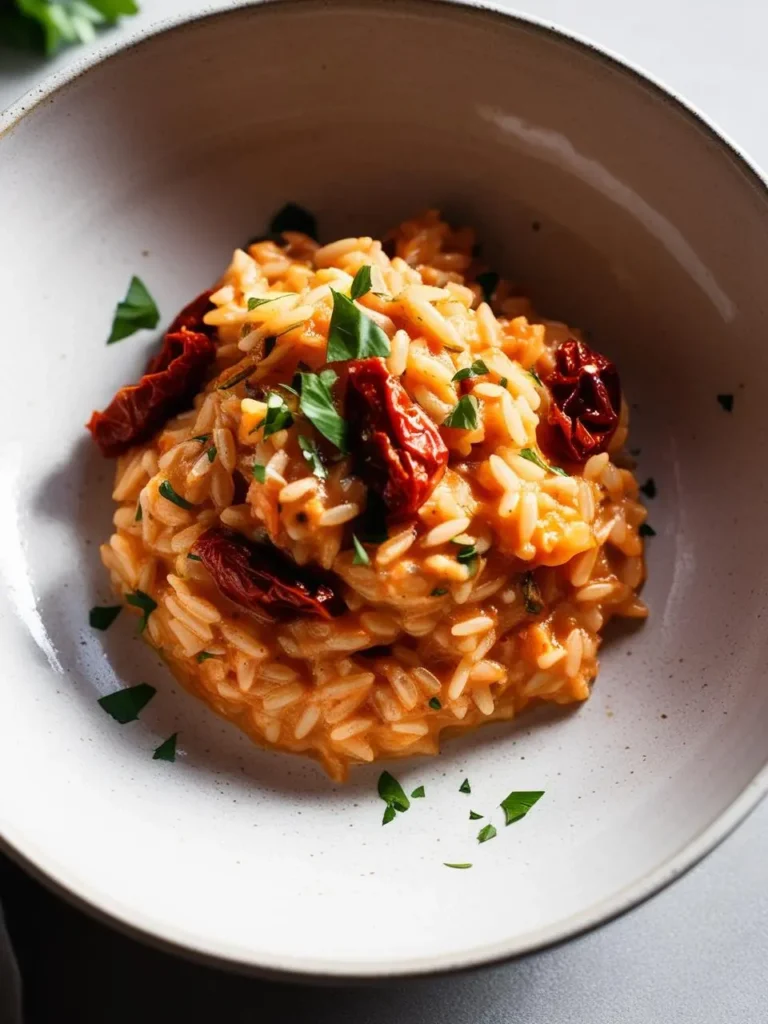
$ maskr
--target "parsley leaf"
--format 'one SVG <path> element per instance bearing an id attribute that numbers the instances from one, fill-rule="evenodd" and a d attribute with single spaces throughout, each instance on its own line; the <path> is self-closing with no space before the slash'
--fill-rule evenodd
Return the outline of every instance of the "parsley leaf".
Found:
<path id="1" fill-rule="evenodd" d="M 267 409 L 263 432 L 264 439 L 292 425 L 293 419 L 291 413 L 282 396 L 276 392 L 269 392 L 266 399 Z"/>
<path id="2" fill-rule="evenodd" d="M 249 312 L 263 305 L 275 301 L 279 298 L 283 298 L 287 293 L 282 293 L 281 295 L 264 297 L 249 297 L 247 301 L 247 309 Z"/>
<path id="3" fill-rule="evenodd" d="M 456 382 L 487 374 L 490 372 L 487 366 L 482 360 L 478 359 L 473 362 L 471 366 L 457 371 L 452 378 L 452 382 Z"/>
<path id="4" fill-rule="evenodd" d="M 191 510 L 195 506 L 177 493 L 168 480 L 166 478 L 160 485 L 158 489 L 160 495 L 184 510 Z M 215 458 L 215 448 L 208 450 L 208 455 L 209 461 L 213 461 L 210 454 L 212 449 Z"/>
<path id="5" fill-rule="evenodd" d="M 332 289 L 333 303 L 333 311 L 329 327 L 326 359 L 330 362 L 343 361 L 378 356 L 390 356 L 390 345 L 387 336 L 370 317 L 364 314 L 351 299 Z"/>
<path id="6" fill-rule="evenodd" d="M 107 340 L 108 345 L 119 341 L 133 334 L 140 329 L 151 329 L 157 326 L 160 316 L 159 311 L 152 297 L 141 280 L 133 275 L 125 298 L 117 304 L 110 334 Z"/>
<path id="7" fill-rule="evenodd" d="M 348 430 L 347 423 L 338 413 L 334 405 L 331 388 L 337 379 L 336 373 L 332 370 L 326 370 L 319 374 L 303 372 L 299 374 L 301 381 L 301 392 L 300 407 L 302 412 L 313 424 L 319 432 L 342 452 L 346 454 L 348 450 L 347 434 Z"/>
<path id="8" fill-rule="evenodd" d="M 550 465 L 544 462 L 535 450 L 528 448 L 523 448 L 519 453 L 520 457 L 531 462 L 547 472 L 550 472 L 562 476 L 568 476 L 569 474 L 561 468 Z"/>
<path id="9" fill-rule="evenodd" d="M 102 709 L 121 724 L 126 724 L 137 719 L 141 711 L 156 693 L 156 689 L 148 684 L 143 683 L 125 688 L 100 698 L 98 702 Z"/>
<path id="10" fill-rule="evenodd" d="M 466 777 L 459 788 L 459 792 L 466 794 L 471 793 L 471 787 L 468 779 Z"/>
<path id="11" fill-rule="evenodd" d="M 639 489 L 643 493 L 650 499 L 656 498 L 657 488 L 653 478 L 649 478 Z"/>
<path id="12" fill-rule="evenodd" d="M 270 234 L 277 236 L 287 231 L 303 233 L 317 241 L 317 227 L 315 217 L 305 209 L 290 201 L 280 209 L 273 217 L 270 223 Z"/>
<path id="13" fill-rule="evenodd" d="M 425 798 L 425 787 L 422 785 L 413 790 L 411 794 L 411 798 Z"/>
<path id="14" fill-rule="evenodd" d="M 89 613 L 89 624 L 92 628 L 104 631 L 114 622 L 122 609 L 122 605 L 116 606 L 97 606 L 92 608 Z"/>
<path id="15" fill-rule="evenodd" d="M 199 562 L 201 561 L 201 558 L 194 554 L 190 553 L 187 555 L 187 559 Z"/>
<path id="16" fill-rule="evenodd" d="M 370 559 L 365 549 L 354 533 L 352 539 L 355 553 L 353 559 L 352 565 L 366 565 L 370 564 Z"/>
<path id="17" fill-rule="evenodd" d="M 483 843 L 497 836 L 497 829 L 491 824 L 487 824 L 478 832 L 477 839 L 478 843 Z"/>
<path id="18" fill-rule="evenodd" d="M 429 707 L 435 710 L 441 710 L 442 706 L 441 701 L 436 697 L 432 697 L 428 702 Z"/>
<path id="19" fill-rule="evenodd" d="M 468 564 L 479 556 L 475 544 L 460 544 L 457 556 L 458 561 L 463 564 Z"/>
<path id="20" fill-rule="evenodd" d="M 544 604 L 540 590 L 532 572 L 524 573 L 521 581 L 524 603 L 524 607 L 527 614 L 533 615 L 537 615 L 542 611 Z"/>
<path id="21" fill-rule="evenodd" d="M 266 483 L 266 465 L 253 464 L 252 471 L 253 478 L 258 482 L 262 484 Z"/>
<path id="22" fill-rule="evenodd" d="M 470 809 L 469 816 L 469 820 L 479 820 L 483 818 L 483 815 L 480 814 L 471 810 Z"/>
<path id="23" fill-rule="evenodd" d="M 212 464 L 216 457 L 217 451 L 215 446 L 211 446 L 206 452 L 209 462 Z"/>
<path id="24" fill-rule="evenodd" d="M 140 500 L 137 501 L 136 511 L 134 517 L 134 522 L 141 522 L 143 519 L 143 511 L 142 506 Z"/>
<path id="25" fill-rule="evenodd" d="M 443 422 L 443 426 L 457 429 L 472 430 L 476 429 L 478 425 L 478 403 L 476 398 L 471 395 L 465 395 L 460 399 L 458 403 Z"/>
<path id="26" fill-rule="evenodd" d="M 490 303 L 500 280 L 499 274 L 493 271 L 488 271 L 477 275 L 475 279 L 476 283 L 480 285 L 483 293 L 483 298 L 485 302 Z"/>
<path id="27" fill-rule="evenodd" d="M 505 389 L 507 389 L 508 383 L 508 378 L 506 377 L 501 377 L 499 381 L 499 386 Z"/>
<path id="28" fill-rule="evenodd" d="M 371 276 L 371 265 L 362 265 L 355 275 L 350 290 L 350 298 L 354 300 L 358 299 L 370 291 L 372 287 Z"/>
<path id="29" fill-rule="evenodd" d="M 125 599 L 127 603 L 140 609 L 143 613 L 138 632 L 142 633 L 146 628 L 150 614 L 157 608 L 157 604 L 152 597 L 140 590 L 136 590 L 135 592 L 127 594 Z"/>
<path id="30" fill-rule="evenodd" d="M 639 527 L 638 532 L 641 537 L 653 537 L 657 535 L 655 530 L 647 523 L 642 523 Z"/>
<path id="31" fill-rule="evenodd" d="M 217 656 L 207 651 L 200 651 L 196 656 L 196 660 L 198 663 L 202 663 L 205 661 L 216 657 Z"/>
<path id="32" fill-rule="evenodd" d="M 325 479 L 328 474 L 326 468 L 321 460 L 320 453 L 317 444 L 310 438 L 300 434 L 298 438 L 298 443 L 304 458 L 312 468 L 313 475 L 320 479 Z"/>
<path id="33" fill-rule="evenodd" d="M 378 781 L 378 793 L 381 798 L 388 806 L 396 811 L 405 812 L 410 806 L 410 802 L 397 779 L 388 772 L 384 770 L 381 774 Z"/>
<path id="34" fill-rule="evenodd" d="M 382 821 L 382 825 L 385 825 L 392 821 L 395 818 L 396 814 L 394 807 L 388 804 L 385 809 Z"/>
<path id="35" fill-rule="evenodd" d="M 513 791 L 502 801 L 500 805 L 504 812 L 505 816 L 505 825 L 509 825 L 523 818 L 544 794 L 544 791 Z"/>
<path id="36" fill-rule="evenodd" d="M 467 862 L 463 863 L 456 863 L 444 862 L 444 866 L 455 869 L 468 869 L 472 867 L 472 864 Z"/>
<path id="37" fill-rule="evenodd" d="M 176 749 L 178 733 L 177 731 L 156 748 L 153 754 L 153 759 L 171 762 L 175 762 L 176 758 Z"/>

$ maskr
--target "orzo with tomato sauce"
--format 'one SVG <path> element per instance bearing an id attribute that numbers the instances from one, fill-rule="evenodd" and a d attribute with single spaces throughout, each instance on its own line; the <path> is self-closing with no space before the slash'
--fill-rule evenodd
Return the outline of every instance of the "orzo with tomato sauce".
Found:
<path id="1" fill-rule="evenodd" d="M 584 344 L 579 331 L 535 315 L 528 302 L 474 260 L 472 231 L 452 229 L 433 211 L 401 225 L 384 243 L 365 236 L 323 244 L 292 230 L 236 251 L 219 284 L 180 313 L 140 383 L 123 389 L 88 425 L 104 454 L 116 457 L 114 534 L 100 550 L 114 586 L 144 617 L 145 635 L 187 687 L 265 746 L 316 756 L 334 778 L 343 779 L 350 764 L 392 756 L 437 752 L 441 732 L 514 716 L 533 700 L 565 704 L 584 700 L 596 675 L 601 628 L 610 617 L 648 614 L 637 593 L 645 574 L 641 528 L 646 516 L 624 449 L 629 417 L 614 365 Z"/>

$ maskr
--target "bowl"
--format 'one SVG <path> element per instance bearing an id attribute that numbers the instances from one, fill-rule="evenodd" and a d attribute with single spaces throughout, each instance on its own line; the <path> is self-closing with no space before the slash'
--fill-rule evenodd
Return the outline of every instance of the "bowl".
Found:
<path id="1" fill-rule="evenodd" d="M 116 52 L 87 57 L 5 115 L 0 142 L 0 244 L 8 390 L 5 394 L 2 587 L 3 713 L 0 719 L 0 828 L 7 848 L 62 891 L 125 929 L 170 947 L 246 969 L 295 976 L 370 977 L 456 969 L 518 955 L 574 935 L 630 907 L 683 872 L 730 830 L 766 790 L 765 598 L 768 579 L 762 545 L 768 490 L 758 465 L 768 434 L 762 404 L 768 381 L 765 343 L 768 204 L 762 180 L 722 138 L 660 88 L 587 46 L 517 18 L 449 2 L 284 0 L 178 24 Z M 380 232 L 422 208 L 439 205 L 453 221 L 476 226 L 489 262 L 519 282 L 549 315 L 583 327 L 620 368 L 632 411 L 640 477 L 653 477 L 647 625 L 608 636 L 593 697 L 578 710 L 540 711 L 447 743 L 439 759 L 398 762 L 395 771 L 407 791 L 424 784 L 427 797 L 382 829 L 376 765 L 356 771 L 347 785 L 334 785 L 311 763 L 260 750 L 179 688 L 124 615 L 107 634 L 89 628 L 88 608 L 111 600 L 96 548 L 109 531 L 111 472 L 84 435 L 87 416 L 142 367 L 155 342 L 147 333 L 113 347 L 104 345 L 114 304 L 137 273 L 157 298 L 165 319 L 215 278 L 235 245 L 263 230 L 271 213 L 289 199 L 315 212 L 323 238 Z M 97 706 L 98 696 L 141 681 L 160 691 L 139 721 L 120 727 Z M 512 789 L 546 791 L 534 812 L 508 829 L 499 820 L 499 801 Z M 500 827 L 495 841 L 478 845 L 470 808 Z M 179 730 L 177 762 L 152 759 L 159 742 Z M 473 870 L 449 870 L 444 863 L 472 862 Z"/>

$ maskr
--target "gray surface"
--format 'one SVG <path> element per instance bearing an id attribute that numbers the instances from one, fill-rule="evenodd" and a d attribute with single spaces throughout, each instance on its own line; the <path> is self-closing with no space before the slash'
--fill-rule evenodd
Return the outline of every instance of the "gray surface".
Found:
<path id="1" fill-rule="evenodd" d="M 233 1023 L 270 1016 L 270 1006 L 284 1019 L 320 1024 L 341 1021 L 367 1024 L 497 1024 L 520 1021 L 529 1024 L 668 1024 L 758 1024 L 768 1020 L 768 805 L 763 805 L 723 846 L 675 886 L 630 915 L 564 947 L 509 965 L 463 977 L 408 984 L 396 983 L 374 990 L 290 990 L 177 967 L 167 957 L 141 952 L 143 987 L 154 994 L 139 1017 L 124 1015 L 126 998 L 116 991 L 114 1008 L 105 1005 L 111 986 L 104 986 L 98 1015 L 63 1010 L 56 1020 L 161 1021 L 179 1003 L 179 982 L 185 994 L 184 1018 L 191 1024 L 219 1015 Z M 768 6 L 760 0 L 649 0 L 619 4 L 603 0 L 530 0 L 516 5 L 519 10 L 587 38 L 647 70 L 707 115 L 759 164 L 768 168 L 768 141 L 764 113 L 768 76 L 764 42 L 768 28 Z M 71 60 L 74 50 L 49 65 L 0 53 L 0 108 L 8 104 L 55 65 Z M 213 6 L 190 0 L 143 0 L 143 14 L 112 34 L 131 35 L 177 11 Z M 104 956 L 110 939 L 102 929 L 83 925 L 79 944 L 84 966 L 90 953 Z M 114 955 L 129 956 L 128 943 L 115 941 Z M 43 918 L 35 923 L 43 934 L 47 923 Z M 50 913 L 50 903 L 41 903 L 40 912 Z M 91 985 L 84 972 L 82 986 Z M 44 954 L 55 955 L 50 944 Z"/>

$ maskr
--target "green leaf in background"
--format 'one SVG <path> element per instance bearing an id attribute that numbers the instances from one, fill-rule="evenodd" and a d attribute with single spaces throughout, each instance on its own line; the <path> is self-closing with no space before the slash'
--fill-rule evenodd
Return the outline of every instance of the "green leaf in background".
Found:
<path id="1" fill-rule="evenodd" d="M 157 326 L 160 316 L 159 311 L 152 297 L 141 280 L 133 275 L 125 299 L 118 303 L 115 312 L 111 332 L 106 344 L 113 344 L 131 335 L 140 329 L 151 329 Z"/>
<path id="2" fill-rule="evenodd" d="M 135 15 L 139 9 L 134 0 L 0 0 L 0 42 L 11 46 L 43 50 L 49 57 L 63 45 L 73 43 L 90 43 L 95 38 L 97 26 L 115 23 L 122 15 Z"/>

